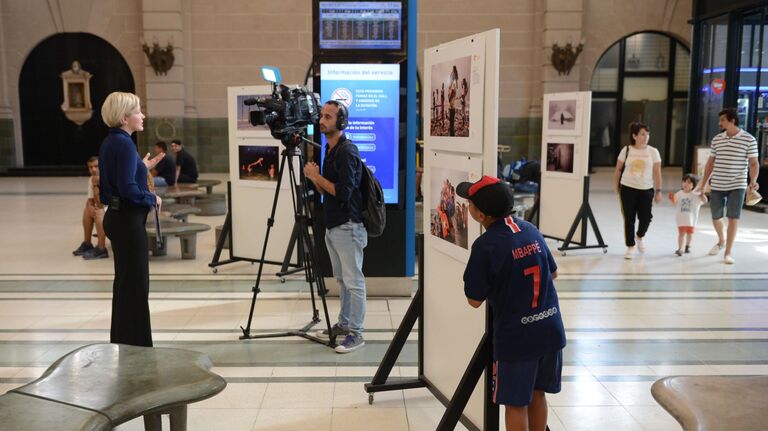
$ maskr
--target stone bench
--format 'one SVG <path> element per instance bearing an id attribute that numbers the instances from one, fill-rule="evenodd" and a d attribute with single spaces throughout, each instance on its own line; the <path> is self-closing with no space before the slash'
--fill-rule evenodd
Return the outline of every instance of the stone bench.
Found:
<path id="1" fill-rule="evenodd" d="M 161 431 L 161 414 L 170 414 L 171 431 L 186 431 L 187 405 L 217 395 L 227 385 L 222 377 L 210 372 L 211 362 L 208 357 L 197 352 L 178 349 L 141 347 L 113 344 L 94 344 L 79 348 L 63 357 L 50 366 L 41 377 L 31 383 L 0 396 L 0 429 L 32 431 L 64 430 L 93 431 L 110 430 L 127 421 L 143 416 L 146 431 Z"/>
<path id="2" fill-rule="evenodd" d="M 198 189 L 197 185 L 193 184 L 176 184 L 176 185 L 164 187 L 156 187 L 155 193 L 163 199 L 171 198 L 175 200 L 175 202 L 194 205 L 196 198 L 205 195 L 204 191 Z"/>
<path id="3" fill-rule="evenodd" d="M 201 179 L 199 178 L 196 183 L 198 187 L 207 189 L 206 190 L 207 195 L 208 194 L 212 194 L 213 192 L 213 187 L 222 183 L 221 182 L 220 180 L 210 179 Z"/>
<path id="4" fill-rule="evenodd" d="M 198 223 L 190 223 L 163 221 L 161 220 L 160 225 L 162 240 L 162 247 L 157 247 L 156 236 L 156 227 L 153 219 L 146 224 L 146 230 L 149 241 L 149 246 L 153 256 L 163 256 L 167 255 L 167 241 L 168 237 L 175 236 L 179 237 L 181 244 L 181 251 L 182 259 L 196 259 L 196 244 L 197 234 L 211 229 L 209 225 Z"/>
<path id="5" fill-rule="evenodd" d="M 227 196 L 221 193 L 213 193 L 215 194 L 206 195 L 198 198 L 195 202 L 196 207 L 200 208 L 200 216 L 214 216 L 225 215 L 227 212 Z"/>
<path id="6" fill-rule="evenodd" d="M 188 216 L 192 214 L 199 214 L 201 211 L 201 209 L 195 206 L 183 204 L 174 204 L 167 205 L 163 204 L 161 210 L 161 214 L 165 213 L 172 218 L 182 222 L 188 222 Z"/>
<path id="7" fill-rule="evenodd" d="M 680 423 L 685 431 L 710 431 L 755 430 L 765 429 L 768 418 L 768 376 L 738 377 L 695 376 L 678 376 L 663 378 L 655 382 L 650 390 L 656 401 Z"/>

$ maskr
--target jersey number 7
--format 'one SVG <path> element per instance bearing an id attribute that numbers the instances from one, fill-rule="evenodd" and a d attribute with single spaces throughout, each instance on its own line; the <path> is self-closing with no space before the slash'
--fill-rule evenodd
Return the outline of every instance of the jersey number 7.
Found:
<path id="1" fill-rule="evenodd" d="M 537 308 L 538 304 L 538 300 L 540 288 L 541 274 L 540 266 L 538 265 L 524 269 L 524 275 L 528 276 L 531 275 L 533 276 L 533 293 L 532 308 Z"/>

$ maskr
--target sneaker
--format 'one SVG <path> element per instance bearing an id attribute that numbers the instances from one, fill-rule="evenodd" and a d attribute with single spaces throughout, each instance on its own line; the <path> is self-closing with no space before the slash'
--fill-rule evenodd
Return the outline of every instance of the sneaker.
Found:
<path id="1" fill-rule="evenodd" d="M 98 248 L 93 248 L 82 255 L 83 259 L 87 260 L 104 259 L 110 257 L 106 248 L 102 249 Z"/>
<path id="2" fill-rule="evenodd" d="M 682 256 L 683 252 L 682 254 L 681 250 L 676 250 L 675 253 L 675 255 L 679 256 L 678 257 Z"/>
<path id="3" fill-rule="evenodd" d="M 724 258 L 724 263 L 729 264 L 733 264 L 735 263 L 735 259 L 729 255 L 726 255 Z"/>
<path id="4" fill-rule="evenodd" d="M 90 250 L 91 250 L 95 247 L 90 243 L 82 242 L 78 248 L 71 253 L 75 256 L 81 256 L 83 255 Z"/>
<path id="5" fill-rule="evenodd" d="M 719 254 L 720 251 L 722 250 L 723 246 L 722 244 L 716 244 L 709 250 L 708 254 L 712 256 Z"/>
<path id="6" fill-rule="evenodd" d="M 338 323 L 331 326 L 331 330 L 336 337 L 344 336 L 348 334 L 350 330 L 340 327 Z M 327 329 L 323 330 L 316 331 L 316 336 L 319 338 L 330 339 L 329 333 Z"/>
<path id="7" fill-rule="evenodd" d="M 344 341 L 335 348 L 335 352 L 340 354 L 352 352 L 366 345 L 362 336 L 352 333 L 348 333 L 345 338 Z"/>
<path id="8" fill-rule="evenodd" d="M 646 250 L 643 240 L 643 239 L 644 238 L 636 237 L 636 244 L 638 248 L 639 253 L 643 254 Z"/>
<path id="9" fill-rule="evenodd" d="M 690 253 L 690 246 L 685 246 L 684 254 L 685 253 Z"/>
<path id="10" fill-rule="evenodd" d="M 630 260 L 633 259 L 634 251 L 634 247 L 627 247 L 626 254 L 625 252 L 624 259 Z"/>

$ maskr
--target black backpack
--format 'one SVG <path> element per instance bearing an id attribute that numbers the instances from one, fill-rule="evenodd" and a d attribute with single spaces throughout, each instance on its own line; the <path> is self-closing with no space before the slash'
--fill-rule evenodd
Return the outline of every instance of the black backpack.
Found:
<path id="1" fill-rule="evenodd" d="M 369 237 L 378 237 L 383 234 L 386 224 L 386 210 L 383 191 L 381 184 L 365 163 L 361 159 L 362 169 L 362 173 L 360 187 L 362 198 L 362 213 L 363 221 Z M 348 143 L 354 145 L 351 141 L 348 140 L 343 143 Z"/>

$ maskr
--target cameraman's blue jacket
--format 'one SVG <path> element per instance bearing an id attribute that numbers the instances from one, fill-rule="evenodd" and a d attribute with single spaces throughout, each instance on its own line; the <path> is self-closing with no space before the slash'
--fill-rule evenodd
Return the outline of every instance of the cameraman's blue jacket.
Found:
<path id="1" fill-rule="evenodd" d="M 362 176 L 362 163 L 358 148 L 342 134 L 337 144 L 331 149 L 326 151 L 323 166 L 322 176 L 335 185 L 335 197 L 327 192 L 324 196 L 324 204 L 325 224 L 327 229 L 341 225 L 349 221 L 362 223 L 362 196 L 360 188 Z"/>

